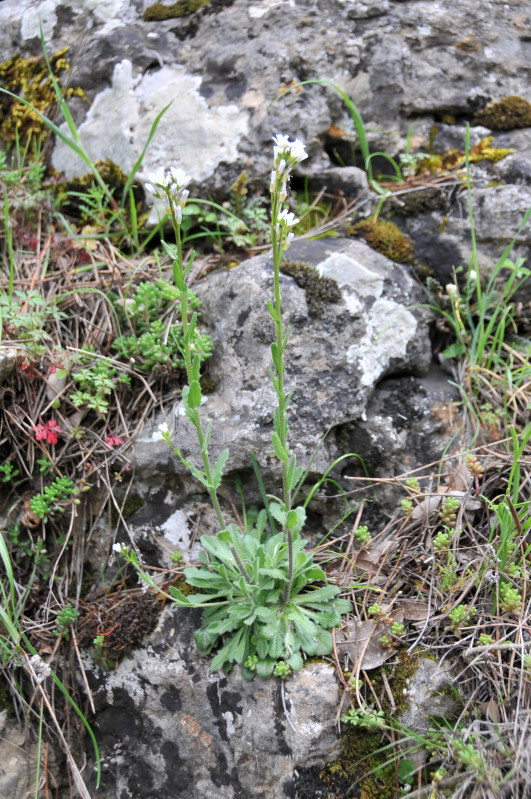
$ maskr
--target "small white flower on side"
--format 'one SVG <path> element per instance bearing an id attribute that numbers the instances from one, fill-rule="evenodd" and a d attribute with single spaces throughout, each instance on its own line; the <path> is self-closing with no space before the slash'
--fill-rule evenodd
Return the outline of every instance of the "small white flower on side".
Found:
<path id="1" fill-rule="evenodd" d="M 35 679 L 38 684 L 42 683 L 50 674 L 51 670 L 47 663 L 45 663 L 39 655 L 35 654 L 29 659 L 29 663 L 30 663 L 35 673 Z"/>
<path id="2" fill-rule="evenodd" d="M 456 297 L 458 292 L 457 287 L 455 284 L 449 283 L 451 284 L 447 284 L 445 288 L 446 292 L 449 297 Z"/>
<path id="3" fill-rule="evenodd" d="M 469 273 L 469 279 L 471 282 L 475 282 L 477 278 L 477 273 L 473 270 L 472 269 Z"/>
<path id="4" fill-rule="evenodd" d="M 152 435 L 152 441 L 159 441 L 164 439 L 169 433 L 169 429 L 167 423 L 162 423 L 157 426 L 157 430 Z"/>
<path id="5" fill-rule="evenodd" d="M 128 547 L 125 545 L 121 543 L 114 543 L 112 547 L 113 551 L 118 554 L 123 553 L 128 551 Z"/>
<path id="6" fill-rule="evenodd" d="M 288 228 L 294 227 L 299 221 L 292 212 L 290 212 L 284 207 L 279 213 L 277 218 L 278 224 L 284 226 Z"/>

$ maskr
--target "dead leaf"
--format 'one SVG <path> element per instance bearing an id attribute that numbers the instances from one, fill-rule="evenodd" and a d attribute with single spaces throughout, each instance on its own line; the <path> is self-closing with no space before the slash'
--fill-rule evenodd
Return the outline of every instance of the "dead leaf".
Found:
<path id="1" fill-rule="evenodd" d="M 439 509 L 442 499 L 442 495 L 427 495 L 419 504 L 415 506 L 410 518 L 416 521 L 421 520 L 426 520 Z"/>
<path id="2" fill-rule="evenodd" d="M 472 473 L 469 470 L 463 463 L 458 463 L 450 476 L 450 482 L 448 488 L 449 491 L 462 491 L 466 493 L 473 484 L 474 480 Z"/>
<path id="3" fill-rule="evenodd" d="M 98 246 L 98 239 L 90 237 L 81 239 L 82 245 L 88 250 L 92 252 L 96 250 Z M 83 236 L 91 236 L 91 234 L 96 234 L 101 232 L 101 228 L 94 226 L 86 225 L 82 228 L 81 232 Z"/>
<path id="4" fill-rule="evenodd" d="M 418 602 L 410 600 L 404 600 L 400 602 L 399 607 L 403 612 L 405 621 L 425 621 L 429 616 L 430 609 L 428 604 L 422 602 Z"/>
<path id="5" fill-rule="evenodd" d="M 383 625 L 372 620 L 364 621 L 353 620 L 347 623 L 342 630 L 336 632 L 337 651 L 340 656 L 347 655 L 352 663 L 358 665 L 358 660 L 362 655 L 362 660 L 359 667 L 364 670 L 370 670 L 380 666 L 396 653 L 395 649 L 382 646 L 378 639 L 386 633 Z"/>

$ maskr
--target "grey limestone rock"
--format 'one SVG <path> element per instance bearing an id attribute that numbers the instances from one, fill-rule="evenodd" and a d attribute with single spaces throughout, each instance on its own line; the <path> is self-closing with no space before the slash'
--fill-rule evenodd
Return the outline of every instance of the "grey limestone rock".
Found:
<path id="1" fill-rule="evenodd" d="M 84 88 L 93 105 L 73 104 L 82 137 L 92 158 L 112 157 L 126 171 L 139 156 L 156 113 L 173 100 L 146 155 L 144 170 L 175 161 L 189 171 L 205 193 L 226 191 L 244 167 L 254 182 L 268 172 L 271 135 L 280 131 L 303 138 L 318 161 L 331 123 L 351 132 L 353 124 L 339 97 L 328 87 L 310 84 L 272 104 L 283 87 L 314 78 L 334 81 L 350 95 L 363 115 L 371 148 L 395 154 L 405 149 L 408 120 L 415 116 L 439 118 L 447 114 L 468 118 L 489 100 L 512 94 L 528 95 L 530 65 L 525 16 L 516 2 L 469 0 L 458 5 L 422 0 L 395 2 L 364 0 L 302 0 L 286 2 L 275 0 L 212 0 L 191 16 L 165 20 L 143 20 L 149 0 L 81 0 L 4 0 L 0 5 L 0 47 L 5 59 L 17 52 L 39 54 L 39 21 L 49 50 L 70 45 L 76 66 L 71 81 Z M 59 141 L 53 156 L 54 165 L 70 176 L 86 170 Z"/>
<path id="2" fill-rule="evenodd" d="M 452 681 L 450 668 L 428 658 L 420 658 L 416 672 L 408 682 L 407 688 L 409 703 L 409 707 L 399 714 L 398 721 L 408 729 L 420 735 L 425 734 L 428 729 L 433 726 L 431 719 L 452 719 L 459 708 L 458 694 L 452 694 Z"/>
<path id="3" fill-rule="evenodd" d="M 290 438 L 299 463 L 305 467 L 327 431 L 361 418 L 376 384 L 385 376 L 418 373 L 428 370 L 431 354 L 428 332 L 429 311 L 422 307 L 425 300 L 423 291 L 406 269 L 370 249 L 364 242 L 346 239 L 294 243 L 288 252 L 290 264 L 313 275 L 314 286 L 303 290 L 292 276 L 281 275 L 281 288 L 286 324 L 291 328 L 287 353 L 287 386 L 294 391 L 289 410 Z M 279 467 L 272 448 L 273 414 L 276 400 L 269 375 L 274 328 L 265 303 L 272 293 L 273 273 L 270 257 L 266 254 L 245 262 L 230 271 L 219 271 L 194 287 L 203 302 L 203 324 L 212 336 L 214 351 L 209 373 L 216 385 L 214 392 L 206 396 L 202 409 L 205 423 L 212 422 L 211 454 L 214 460 L 225 447 L 230 451 L 229 463 L 232 470 L 249 469 L 249 450 L 255 454 L 266 480 L 276 476 Z M 141 481 L 144 475 L 171 470 L 181 473 L 184 469 L 149 427 L 135 443 L 137 473 Z M 168 427 L 186 457 L 199 458 L 194 430 L 186 418 L 181 403 L 167 409 Z M 312 468 L 321 475 L 338 453 L 334 435 L 330 435 L 320 450 Z M 332 281 L 332 303 L 327 296 L 326 281 L 319 282 L 318 273 Z"/>
<path id="4" fill-rule="evenodd" d="M 171 608 L 164 611 L 157 629 L 142 646 L 125 657 L 112 672 L 104 672 L 88 659 L 85 664 L 97 710 L 96 725 L 104 769 L 102 785 L 97 795 L 103 799 L 159 799 L 164 795 L 176 799 L 226 799 L 255 798 L 282 799 L 294 796 L 294 770 L 305 765 L 320 765 L 337 756 L 339 747 L 335 717 L 339 701 L 339 688 L 333 667 L 325 663 L 311 663 L 283 685 L 279 679 L 245 681 L 237 668 L 228 675 L 210 670 L 209 659 L 200 657 L 191 638 L 197 619 L 196 614 L 185 609 Z"/>

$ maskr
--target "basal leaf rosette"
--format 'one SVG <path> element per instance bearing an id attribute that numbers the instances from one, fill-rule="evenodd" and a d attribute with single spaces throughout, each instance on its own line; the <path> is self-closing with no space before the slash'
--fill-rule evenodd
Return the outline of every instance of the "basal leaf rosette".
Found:
<path id="1" fill-rule="evenodd" d="M 212 668 L 228 672 L 236 662 L 242 664 L 244 677 L 251 679 L 257 674 L 263 677 L 271 676 L 278 661 L 283 661 L 295 672 L 303 667 L 303 655 L 320 656 L 329 654 L 333 647 L 331 629 L 339 625 L 341 615 L 351 610 L 351 603 L 338 597 L 338 586 L 315 584 L 326 580 L 326 574 L 314 564 L 312 554 L 304 551 L 306 544 L 298 532 L 293 538 L 293 574 L 289 597 L 283 602 L 284 589 L 289 580 L 288 547 L 281 533 L 264 538 L 265 513 L 252 533 L 244 534 L 233 524 L 216 536 L 202 536 L 201 567 L 191 567 L 185 570 L 186 582 L 198 589 L 198 593 L 187 597 L 188 603 L 204 607 L 202 627 L 193 635 L 200 653 L 205 655 L 218 648 L 212 662 Z M 170 589 L 176 598 L 181 594 L 177 589 Z"/>

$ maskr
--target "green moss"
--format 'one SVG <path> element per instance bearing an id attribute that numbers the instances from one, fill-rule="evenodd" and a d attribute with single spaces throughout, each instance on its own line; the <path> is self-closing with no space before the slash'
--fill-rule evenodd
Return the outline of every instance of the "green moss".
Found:
<path id="1" fill-rule="evenodd" d="M 136 494 L 130 493 L 126 499 L 122 511 L 122 518 L 126 521 L 143 506 L 146 501 Z M 117 510 L 113 507 L 111 514 L 111 523 L 113 527 L 119 523 L 120 519 Z"/>
<path id="2" fill-rule="evenodd" d="M 168 6 L 160 2 L 156 2 L 146 8 L 143 15 L 144 21 L 158 21 L 188 16 L 207 4 L 211 0 L 178 0 Z"/>
<path id="3" fill-rule="evenodd" d="M 466 164 L 466 157 L 464 151 L 452 150 L 442 154 L 433 154 L 419 163 L 419 169 L 427 171 L 433 174 L 443 174 L 451 170 L 464 168 Z M 509 148 L 498 148 L 490 146 L 494 137 L 490 136 L 481 140 L 469 149 L 469 159 L 470 163 L 475 163 L 486 160 L 493 162 L 498 162 L 516 150 Z"/>
<path id="4" fill-rule="evenodd" d="M 7 716 L 12 716 L 14 712 L 13 704 L 10 698 L 9 686 L 3 675 L 0 675 L 0 712 L 7 711 Z"/>
<path id="5" fill-rule="evenodd" d="M 527 127 L 531 127 L 531 104 L 526 100 L 519 96 L 512 95 L 504 98 L 497 102 L 491 102 L 482 110 L 477 113 L 474 118 L 474 123 L 485 126 L 493 130 L 507 130 Z"/>
<path id="6" fill-rule="evenodd" d="M 214 392 L 216 387 L 216 382 L 213 378 L 208 375 L 202 375 L 199 382 L 201 388 L 202 394 L 210 394 Z"/>
<path id="7" fill-rule="evenodd" d="M 143 507 L 145 500 L 139 496 L 134 494 L 129 494 L 125 501 L 124 506 L 122 510 L 122 516 L 124 520 L 128 520 L 136 511 Z"/>
<path id="8" fill-rule="evenodd" d="M 293 278 L 299 287 L 305 291 L 309 315 L 313 317 L 318 317 L 322 315 L 327 305 L 333 303 L 339 302 L 341 298 L 341 293 L 338 285 L 336 281 L 330 278 L 324 277 L 320 277 L 316 269 L 305 263 L 286 260 L 282 262 L 281 271 L 285 274 Z"/>
<path id="9" fill-rule="evenodd" d="M 413 263 L 415 255 L 413 241 L 399 229 L 397 225 L 389 221 L 378 218 L 370 217 L 349 227 L 348 231 L 349 235 L 361 235 L 371 247 L 397 263 Z"/>
<path id="10" fill-rule="evenodd" d="M 326 765 L 319 774 L 322 785 L 330 789 L 333 796 L 346 795 L 352 784 L 357 783 L 357 792 L 347 794 L 365 799 L 392 799 L 397 795 L 395 783 L 395 762 L 391 760 L 391 750 L 380 751 L 388 742 L 379 730 L 348 726 L 343 737 L 341 754 L 337 760 Z M 393 715 L 397 715 L 407 707 L 408 700 L 404 691 L 407 687 L 407 681 L 412 678 L 418 667 L 418 655 L 409 656 L 405 649 L 397 653 L 398 664 L 392 666 L 387 664 L 370 672 L 371 683 L 385 713 L 391 714 L 391 705 L 384 682 L 384 673 L 396 704 Z"/>
<path id="11" fill-rule="evenodd" d="M 123 172 L 121 168 L 110 159 L 94 161 L 94 165 L 105 182 L 108 185 L 112 188 L 123 187 L 127 181 L 127 177 Z M 75 190 L 81 191 L 90 187 L 94 181 L 94 176 L 91 171 L 81 177 L 77 178 L 72 182 L 71 187 Z"/>
<path id="12" fill-rule="evenodd" d="M 18 54 L 0 64 L 0 82 L 5 89 L 22 97 L 38 111 L 46 117 L 56 102 L 56 98 L 52 80 L 43 57 L 34 57 L 24 58 Z M 44 138 L 50 131 L 38 114 L 19 100 L 3 95 L 0 107 L 0 138 L 6 142 L 15 140 L 15 130 L 24 146 L 29 138 L 36 135 Z M 54 77 L 58 79 L 61 72 L 71 70 L 65 56 L 70 47 L 66 47 L 55 52 L 49 59 Z M 65 98 L 78 96 L 85 100 L 87 99 L 82 89 L 70 87 L 64 91 Z"/>
<path id="13" fill-rule="evenodd" d="M 190 586 L 186 581 L 186 580 L 183 576 L 173 585 L 177 588 L 186 596 L 191 595 L 198 593 L 200 589 L 194 586 Z"/>

